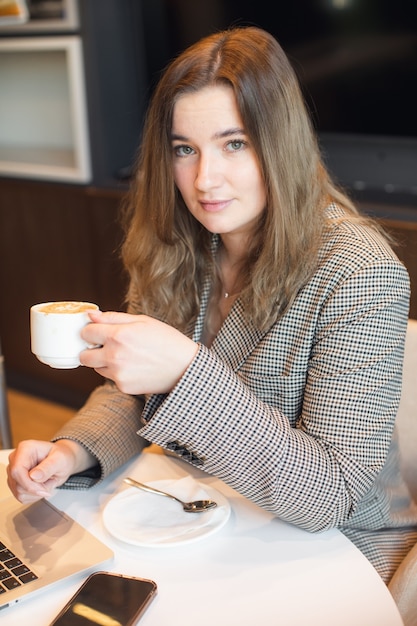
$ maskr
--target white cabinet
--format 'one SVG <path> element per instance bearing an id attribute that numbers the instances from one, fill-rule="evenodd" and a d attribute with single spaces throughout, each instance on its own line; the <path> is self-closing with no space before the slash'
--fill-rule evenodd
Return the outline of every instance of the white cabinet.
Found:
<path id="1" fill-rule="evenodd" d="M 7 176 L 87 183 L 91 180 L 91 168 L 83 57 L 81 37 L 75 35 L 60 36 L 24 37 L 10 37 L 0 39 L 0 175 Z"/>

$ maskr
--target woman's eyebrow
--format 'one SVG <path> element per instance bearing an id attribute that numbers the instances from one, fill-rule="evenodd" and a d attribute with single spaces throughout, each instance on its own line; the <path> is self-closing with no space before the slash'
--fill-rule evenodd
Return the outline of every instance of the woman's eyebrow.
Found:
<path id="1" fill-rule="evenodd" d="M 222 138 L 237 134 L 240 135 L 245 133 L 244 129 L 239 127 L 232 127 L 234 128 L 226 129 L 224 130 L 214 134 L 214 138 L 216 139 L 218 138 Z"/>
<path id="2" fill-rule="evenodd" d="M 245 133 L 244 129 L 240 127 L 232 127 L 234 128 L 227 129 L 214 133 L 212 139 L 219 139 L 235 135 L 240 135 Z M 171 133 L 171 140 L 186 141 L 190 140 L 185 136 L 180 134 L 175 133 Z"/>
<path id="3" fill-rule="evenodd" d="M 170 138 L 172 139 L 170 140 L 187 141 L 188 139 L 188 138 L 184 136 L 179 134 L 171 133 Z"/>

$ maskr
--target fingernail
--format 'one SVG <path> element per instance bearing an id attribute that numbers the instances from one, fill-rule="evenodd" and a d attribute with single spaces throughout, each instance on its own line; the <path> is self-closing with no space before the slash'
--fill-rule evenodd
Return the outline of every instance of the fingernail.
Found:
<path id="1" fill-rule="evenodd" d="M 38 481 L 43 479 L 43 472 L 40 470 L 35 469 L 29 473 L 30 477 L 30 478 L 35 481 Z"/>
<path id="2" fill-rule="evenodd" d="M 47 491 L 43 490 L 38 490 L 37 492 L 36 490 L 36 495 L 40 496 L 38 497 L 48 498 L 52 495 Z"/>

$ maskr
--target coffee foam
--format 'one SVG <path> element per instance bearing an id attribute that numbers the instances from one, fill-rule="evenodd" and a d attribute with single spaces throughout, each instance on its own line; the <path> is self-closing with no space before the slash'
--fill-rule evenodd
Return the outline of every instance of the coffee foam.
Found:
<path id="1" fill-rule="evenodd" d="M 96 310 L 98 309 L 97 305 L 88 302 L 72 301 L 59 301 L 47 303 L 37 309 L 42 313 L 65 314 L 73 314 L 85 312 L 91 310 Z"/>

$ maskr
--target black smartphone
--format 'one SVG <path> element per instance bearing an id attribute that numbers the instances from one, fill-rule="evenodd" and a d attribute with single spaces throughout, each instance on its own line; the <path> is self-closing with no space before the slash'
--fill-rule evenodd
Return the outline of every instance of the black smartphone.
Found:
<path id="1" fill-rule="evenodd" d="M 102 624 L 108 626 L 131 626 L 135 624 L 157 593 L 157 584 L 151 580 L 132 577 L 106 572 L 97 572 L 90 575 L 50 625 L 51 626 L 90 626 L 94 624 Z"/>

